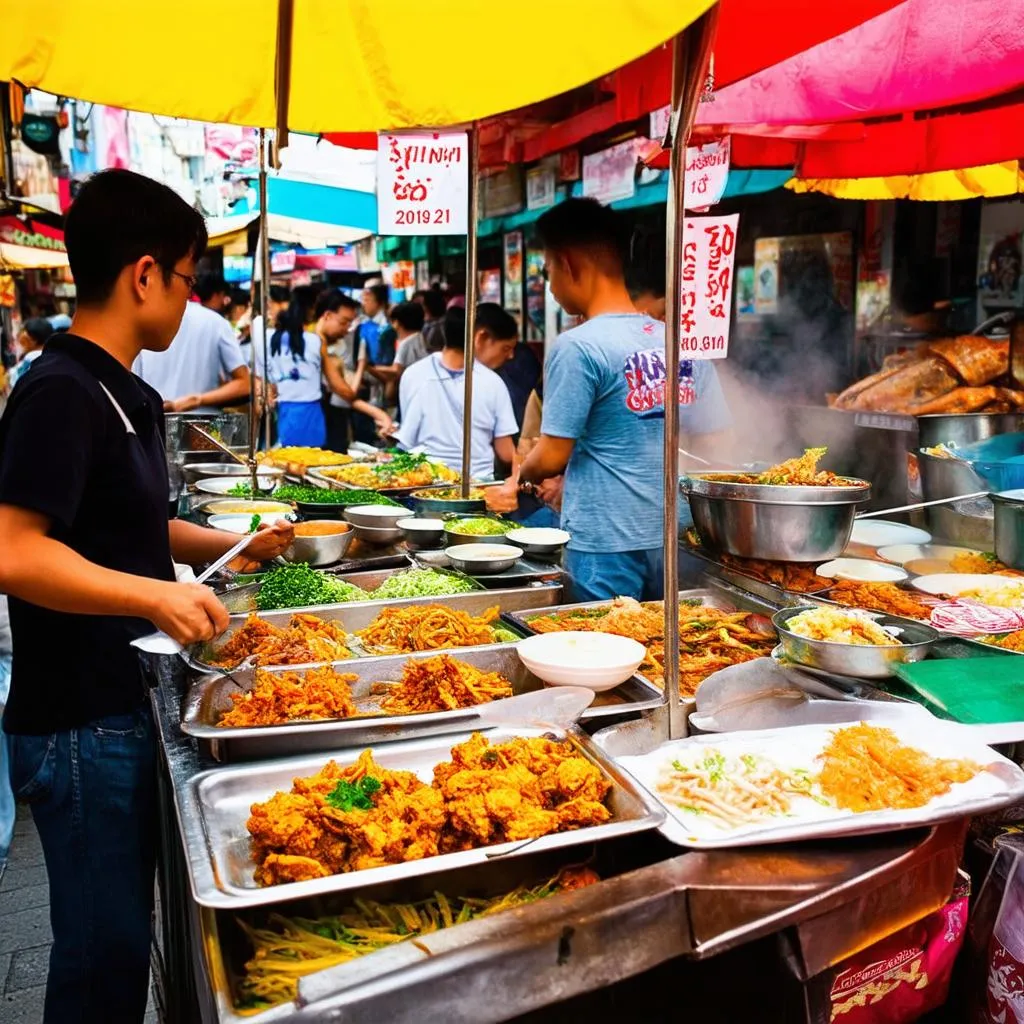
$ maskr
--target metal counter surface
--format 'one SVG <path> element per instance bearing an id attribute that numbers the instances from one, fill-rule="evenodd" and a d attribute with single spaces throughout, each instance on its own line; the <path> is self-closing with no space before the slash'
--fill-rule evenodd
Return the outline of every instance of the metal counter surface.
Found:
<path id="1" fill-rule="evenodd" d="M 153 671 L 163 685 L 151 695 L 162 750 L 161 763 L 161 986 L 169 1024 L 226 1022 L 387 1020 L 392 1023 L 502 1021 L 624 980 L 679 956 L 701 961 L 766 936 L 777 935 L 778 970 L 802 981 L 943 904 L 952 890 L 966 823 L 862 839 L 764 849 L 681 854 L 654 833 L 621 838 L 598 845 L 601 883 L 427 936 L 425 941 L 401 944 L 301 980 L 298 1001 L 246 1018 L 234 1013 L 226 986 L 230 943 L 220 940 L 231 926 L 229 913 L 199 909 L 188 896 L 181 831 L 202 826 L 183 817 L 180 795 L 193 775 L 212 766 L 177 726 L 187 677 L 179 658 L 153 658 Z M 497 860 L 483 870 L 508 871 L 508 863 Z"/>

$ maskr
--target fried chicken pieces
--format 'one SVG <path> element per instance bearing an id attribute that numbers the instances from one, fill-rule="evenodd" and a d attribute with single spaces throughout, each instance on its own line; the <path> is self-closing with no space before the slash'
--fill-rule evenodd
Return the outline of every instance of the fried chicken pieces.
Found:
<path id="1" fill-rule="evenodd" d="M 410 772 L 386 770 L 375 763 L 369 750 L 363 752 L 356 763 L 343 768 L 331 759 L 315 776 L 295 779 L 290 793 L 276 793 L 268 802 L 253 804 L 247 826 L 252 838 L 252 855 L 258 866 L 255 875 L 257 883 L 264 886 L 304 880 L 423 858 L 438 853 L 438 839 L 446 816 L 441 795 Z M 341 782 L 356 783 L 369 777 L 380 785 L 373 795 L 370 810 L 358 807 L 342 810 L 335 796 Z"/>
<path id="2" fill-rule="evenodd" d="M 479 732 L 451 749 L 452 760 L 435 766 L 433 784 L 427 785 L 410 772 L 387 770 L 374 762 L 371 751 L 365 750 L 354 764 L 342 768 L 332 759 L 315 776 L 295 779 L 291 791 L 253 805 L 247 827 L 251 836 L 256 882 L 263 886 L 294 882 L 571 830 L 608 821 L 611 815 L 605 803 L 611 786 L 598 767 L 581 754 L 572 742 L 522 737 L 494 746 Z"/>
<path id="3" fill-rule="evenodd" d="M 610 819 L 610 813 L 603 802 L 611 786 L 594 764 L 580 755 L 571 742 L 558 742 L 540 738 L 519 738 L 493 747 L 481 733 L 475 733 L 469 740 L 452 748 L 452 760 L 434 769 L 434 785 L 444 795 L 447 821 L 441 840 L 441 852 L 452 852 L 509 841 L 515 841 L 602 823 Z"/>

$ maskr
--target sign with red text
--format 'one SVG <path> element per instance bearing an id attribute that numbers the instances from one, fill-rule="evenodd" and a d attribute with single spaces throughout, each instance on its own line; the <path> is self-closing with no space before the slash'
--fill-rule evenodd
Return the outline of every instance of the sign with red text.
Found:
<path id="1" fill-rule="evenodd" d="M 439 235 L 466 234 L 468 225 L 468 145 L 466 132 L 421 132 L 415 133 L 379 134 L 378 139 L 378 235 Z"/>
<path id="2" fill-rule="evenodd" d="M 724 193 L 728 179 L 731 151 L 731 142 L 728 136 L 720 140 L 686 148 L 685 189 L 685 206 L 687 210 L 700 211 L 719 203 Z"/>
<path id="3" fill-rule="evenodd" d="M 727 357 L 734 284 L 733 274 L 739 214 L 725 216 L 685 218 L 681 258 L 680 329 L 680 359 L 719 359 Z"/>
<path id="4" fill-rule="evenodd" d="M 632 197 L 635 193 L 635 176 L 637 161 L 637 139 L 631 139 L 599 152 L 583 157 L 583 196 L 605 203 Z"/>

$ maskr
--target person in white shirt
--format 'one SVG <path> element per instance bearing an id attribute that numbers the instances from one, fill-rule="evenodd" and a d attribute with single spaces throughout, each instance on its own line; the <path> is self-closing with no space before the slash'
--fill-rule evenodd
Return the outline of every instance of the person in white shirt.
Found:
<path id="1" fill-rule="evenodd" d="M 47 319 L 36 316 L 25 321 L 15 343 L 15 352 L 20 354 L 19 362 L 9 373 L 9 385 L 11 389 L 31 367 L 35 359 L 42 354 L 44 344 L 55 331 Z"/>
<path id="2" fill-rule="evenodd" d="M 464 355 L 465 313 L 460 309 L 452 309 L 446 314 L 444 327 L 445 345 L 440 353 L 432 353 L 402 373 L 399 389 L 402 421 L 397 438 L 402 447 L 409 449 L 420 446 L 453 469 L 459 470 L 462 464 L 464 405 Z M 496 304 L 486 303 L 478 306 L 474 324 L 474 351 L 471 450 L 471 473 L 475 478 L 490 479 L 493 474 L 495 455 L 503 462 L 512 463 L 514 454 L 513 436 L 518 428 L 507 387 L 494 370 L 513 356 L 519 330 L 513 317 Z"/>
<path id="3" fill-rule="evenodd" d="M 225 406 L 249 399 L 250 377 L 236 337 L 230 325 L 223 317 L 195 302 L 189 302 L 177 334 L 169 347 L 163 352 L 144 351 L 133 366 L 134 372 L 161 394 L 167 412 L 216 412 Z"/>

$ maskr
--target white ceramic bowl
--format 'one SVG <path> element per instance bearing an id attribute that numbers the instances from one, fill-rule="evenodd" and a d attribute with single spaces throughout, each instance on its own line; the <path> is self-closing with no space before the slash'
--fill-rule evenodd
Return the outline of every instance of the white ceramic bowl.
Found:
<path id="1" fill-rule="evenodd" d="M 417 550 L 424 548 L 430 549 L 441 547 L 444 533 L 444 521 L 436 518 L 404 518 L 397 521 L 396 525 L 402 532 L 407 542 Z"/>
<path id="2" fill-rule="evenodd" d="M 522 663 L 537 677 L 550 684 L 581 686 L 598 692 L 611 689 L 623 683 L 636 673 L 646 654 L 644 645 L 634 640 L 612 634 L 583 631 L 566 631 L 540 634 L 523 639 L 517 643 L 517 650 Z"/>
<path id="3" fill-rule="evenodd" d="M 352 523 L 357 538 L 366 543 L 377 546 L 384 546 L 394 544 L 403 539 L 403 532 L 395 526 L 391 527 L 374 527 Z"/>
<path id="4" fill-rule="evenodd" d="M 244 534 L 249 532 L 252 519 L 252 515 L 236 514 L 211 515 L 207 521 L 207 526 L 230 533 Z M 286 518 L 284 513 L 261 513 L 259 517 L 261 526 L 272 525 Z"/>
<path id="5" fill-rule="evenodd" d="M 250 475 L 226 476 L 200 479 L 195 483 L 195 488 L 198 492 L 213 495 L 226 495 L 241 483 L 250 483 Z M 280 470 L 274 475 L 262 469 L 257 474 L 257 484 L 261 491 L 271 491 L 280 481 L 282 474 Z M 244 470 L 244 466 L 239 468 Z"/>
<path id="6" fill-rule="evenodd" d="M 561 529 L 541 527 L 521 527 L 511 531 L 505 535 L 505 540 L 521 548 L 527 555 L 540 556 L 555 556 L 559 554 L 571 538 L 569 533 Z"/>
<path id="7" fill-rule="evenodd" d="M 370 528 L 395 530 L 399 520 L 408 518 L 410 514 L 409 509 L 402 506 L 372 505 L 362 505 L 358 506 L 346 507 L 343 514 L 348 521 L 357 526 Z"/>
<path id="8" fill-rule="evenodd" d="M 816 567 L 816 574 L 826 578 L 833 578 L 865 582 L 898 582 L 908 579 L 909 573 L 899 566 L 866 559 L 839 557 Z"/>

